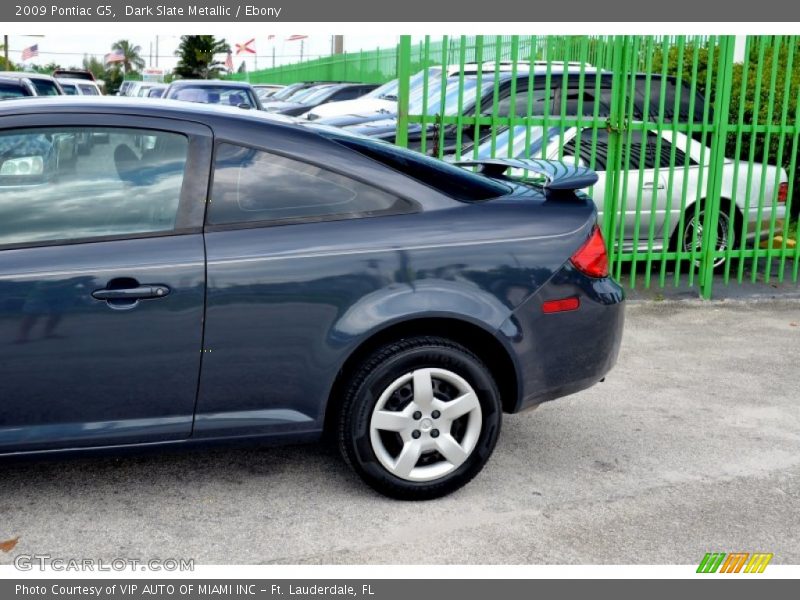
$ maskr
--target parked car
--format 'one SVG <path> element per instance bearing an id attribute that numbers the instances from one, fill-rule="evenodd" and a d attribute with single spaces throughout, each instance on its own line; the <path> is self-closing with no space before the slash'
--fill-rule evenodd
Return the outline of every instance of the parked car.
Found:
<path id="1" fill-rule="evenodd" d="M 161 98 L 166 90 L 169 84 L 159 83 L 152 85 L 148 91 L 145 97 L 154 98 Z"/>
<path id="2" fill-rule="evenodd" d="M 376 84 L 342 83 L 338 84 L 322 85 L 312 89 L 315 91 L 299 99 L 293 99 L 282 102 L 274 102 L 268 105 L 265 110 L 289 116 L 299 116 L 314 108 L 327 103 L 348 100 L 361 97 L 377 88 Z"/>
<path id="3" fill-rule="evenodd" d="M 36 91 L 32 83 L 24 79 L 13 77 L 7 77 L 0 74 L 0 100 L 4 100 L 36 96 Z"/>
<path id="4" fill-rule="evenodd" d="M 295 100 L 297 94 L 303 93 L 310 88 L 325 85 L 330 85 L 336 83 L 343 83 L 336 81 L 305 81 L 303 82 L 298 82 L 287 86 L 268 97 L 263 103 L 264 107 L 265 107 L 274 102 L 280 102 L 292 100 Z"/>
<path id="5" fill-rule="evenodd" d="M 530 165 L 549 179 L 546 185 L 519 183 L 477 174 L 413 152 L 327 128 L 229 107 L 111 98 L 0 103 L 0 135 L 27 138 L 76 130 L 109 133 L 113 152 L 97 149 L 46 184 L 26 185 L 0 177 L 0 340 L 0 455 L 20 455 L 142 445 L 185 446 L 209 441 L 255 439 L 289 442 L 313 440 L 330 430 L 353 469 L 371 486 L 393 497 L 420 499 L 441 496 L 465 484 L 485 466 L 498 437 L 503 416 L 589 387 L 603 378 L 616 361 L 624 319 L 622 290 L 610 277 L 593 201 L 573 191 L 597 180 L 591 170 L 539 161 Z"/>
<path id="6" fill-rule="evenodd" d="M 312 121 L 337 118 L 352 114 L 367 113 L 371 114 L 383 110 L 383 114 L 396 113 L 396 107 L 398 87 L 398 80 L 394 79 L 376 88 L 370 92 L 358 98 L 350 100 L 344 100 L 318 105 L 303 116 Z M 337 126 L 342 126 L 337 122 L 324 122 L 324 124 L 331 124 Z"/>
<path id="7" fill-rule="evenodd" d="M 97 96 L 102 94 L 99 88 L 95 82 L 81 79 L 67 78 L 56 78 L 65 95 L 84 95 Z"/>
<path id="8" fill-rule="evenodd" d="M 154 97 L 162 97 L 164 92 L 169 85 L 157 82 L 143 82 L 137 87 L 135 95 L 137 97 L 151 97 L 150 92 L 154 90 L 161 90 L 160 94 Z"/>
<path id="9" fill-rule="evenodd" d="M 36 96 L 49 96 L 62 95 L 63 92 L 55 79 L 48 75 L 30 72 L 20 71 L 0 71 L 0 76 L 7 78 L 13 78 L 24 82 L 32 87 Z"/>
<path id="10" fill-rule="evenodd" d="M 259 98 L 262 102 L 277 92 L 285 88 L 286 86 L 279 84 L 251 84 L 256 93 Z"/>
<path id="11" fill-rule="evenodd" d="M 664 129 L 661 133 L 634 131 L 624 137 L 627 174 L 621 190 L 624 198 L 623 250 L 630 251 L 635 247 L 646 249 L 649 243 L 649 228 L 653 228 L 653 249 L 686 250 L 699 249 L 707 188 L 712 149 L 682 133 Z M 722 203 L 718 222 L 716 250 L 738 249 L 743 243 L 761 239 L 765 231 L 757 231 L 757 224 L 768 227 L 772 217 L 785 218 L 788 186 L 787 172 L 779 167 L 725 159 L 722 176 Z M 560 127 L 550 127 L 546 136 L 542 127 L 528 128 L 522 126 L 499 131 L 494 140 L 495 153 L 502 158 L 544 157 L 582 166 L 592 165 L 600 179 L 591 192 L 601 215 L 605 199 L 606 163 L 609 133 L 607 129 L 584 129 L 579 137 L 577 127 L 568 128 L 562 135 Z M 492 152 L 492 139 L 478 146 L 477 157 L 488 159 Z M 524 169 L 513 169 L 511 175 L 524 176 Z M 474 156 L 472 148 L 465 148 L 464 156 Z M 742 240 L 743 224 L 750 240 Z M 726 261 L 721 256 L 714 265 L 718 267 Z M 739 172 L 738 183 L 734 186 L 735 172 Z M 685 208 L 681 200 L 685 189 Z M 641 224 L 637 231 L 637 219 Z"/>
<path id="12" fill-rule="evenodd" d="M 86 81 L 97 82 L 97 81 L 94 75 L 90 70 L 84 69 L 55 69 L 52 74 L 54 78 L 60 78 L 81 79 Z"/>
<path id="13" fill-rule="evenodd" d="M 262 106 L 251 86 L 244 82 L 216 80 L 191 80 L 187 79 L 172 81 L 163 94 L 162 98 L 208 104 L 219 104 L 248 109 L 262 110 Z"/>
<path id="14" fill-rule="evenodd" d="M 127 96 L 128 94 L 127 92 L 138 82 L 131 80 L 124 80 L 121 84 L 117 92 L 117 96 Z"/>

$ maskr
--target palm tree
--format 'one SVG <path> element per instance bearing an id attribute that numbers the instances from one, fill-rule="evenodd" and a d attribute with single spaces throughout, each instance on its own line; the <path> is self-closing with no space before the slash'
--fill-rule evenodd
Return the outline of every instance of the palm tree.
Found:
<path id="1" fill-rule="evenodd" d="M 198 36 L 181 36 L 181 41 L 178 49 L 175 53 L 180 59 L 174 71 L 175 75 L 184 78 L 195 78 L 210 79 L 218 77 L 224 65 L 221 61 L 215 60 L 214 56 L 223 55 L 230 51 L 230 46 L 224 39 L 218 40 L 212 35 L 202 35 Z"/>
<path id="2" fill-rule="evenodd" d="M 145 62 L 140 55 L 141 47 L 137 45 L 133 45 L 127 40 L 120 40 L 111 45 L 112 51 L 121 51 L 123 58 L 120 62 L 126 74 L 145 67 Z"/>

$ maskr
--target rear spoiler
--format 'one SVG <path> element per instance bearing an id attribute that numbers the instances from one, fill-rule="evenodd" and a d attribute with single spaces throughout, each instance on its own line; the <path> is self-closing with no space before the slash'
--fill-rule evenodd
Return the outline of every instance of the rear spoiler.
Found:
<path id="1" fill-rule="evenodd" d="M 558 161 L 537 159 L 489 158 L 483 159 L 458 161 L 452 164 L 463 167 L 480 167 L 479 172 L 491 178 L 501 177 L 508 168 L 524 169 L 544 176 L 547 180 L 543 187 L 550 190 L 575 190 L 590 187 L 598 181 L 597 173 L 586 167 L 573 165 Z"/>

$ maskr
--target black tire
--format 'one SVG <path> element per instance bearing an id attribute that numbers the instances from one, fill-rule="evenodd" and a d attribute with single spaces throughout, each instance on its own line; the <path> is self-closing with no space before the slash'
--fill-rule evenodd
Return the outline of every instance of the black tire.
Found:
<path id="1" fill-rule="evenodd" d="M 499 435 L 502 419 L 502 406 L 499 392 L 490 372 L 478 357 L 462 346 L 441 337 L 414 337 L 391 343 L 379 348 L 366 358 L 353 374 L 346 388 L 338 419 L 337 438 L 340 450 L 345 460 L 367 484 L 384 495 L 403 500 L 424 500 L 438 498 L 459 489 L 479 473 L 491 455 Z M 470 385 L 479 401 L 481 429 L 474 448 L 462 464 L 439 478 L 427 481 L 412 481 L 396 476 L 380 463 L 371 441 L 370 426 L 373 412 L 382 393 L 401 377 L 416 370 L 425 368 L 443 369 L 460 377 Z M 437 454 L 433 451 L 427 453 L 427 458 Z"/>
<path id="2" fill-rule="evenodd" d="M 734 205 L 726 206 L 720 206 L 718 227 L 722 227 L 725 232 L 725 247 L 721 243 L 720 232 L 718 230 L 717 249 L 721 249 L 730 245 L 732 253 L 738 250 L 740 245 L 741 218 Z M 670 248 L 674 251 L 684 250 L 685 238 L 691 235 L 691 227 L 699 205 L 695 204 L 686 209 L 684 220 L 684 227 L 682 231 L 678 228 L 673 232 L 670 243 Z M 716 273 L 724 270 L 726 261 L 723 257 L 713 266 Z M 698 221 L 702 222 L 704 206 L 700 203 Z M 690 259 L 684 259 L 680 262 L 683 268 L 690 264 Z M 728 236 L 728 228 L 730 224 L 730 236 Z M 731 260 L 733 264 L 735 259 L 732 255 Z"/>

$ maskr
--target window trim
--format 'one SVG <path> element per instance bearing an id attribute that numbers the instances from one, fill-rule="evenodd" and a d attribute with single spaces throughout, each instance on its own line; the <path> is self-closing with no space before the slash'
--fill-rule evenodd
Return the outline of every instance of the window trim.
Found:
<path id="1" fill-rule="evenodd" d="M 356 213 L 346 213 L 278 219 L 268 219 L 220 224 L 212 224 L 208 223 L 209 211 L 207 207 L 203 229 L 204 232 L 224 231 L 256 228 L 363 219 L 412 214 L 422 211 L 422 207 L 418 201 L 392 191 L 337 168 L 275 149 L 268 149 L 256 145 L 224 138 L 216 138 L 214 144 L 213 153 L 211 159 L 207 206 L 210 207 L 216 171 L 215 167 L 218 149 L 221 144 L 227 144 L 249 149 L 314 166 L 380 191 L 401 201 L 406 205 L 404 210 L 394 210 L 388 209 Z"/>
<path id="2" fill-rule="evenodd" d="M 0 244 L 0 251 L 129 240 L 176 236 L 202 233 L 209 190 L 210 155 L 212 135 L 210 128 L 199 123 L 159 117 L 147 117 L 135 114 L 82 113 L 66 112 L 60 113 L 17 115 L 0 125 L 0 133 L 13 130 L 27 129 L 85 127 L 90 128 L 141 129 L 184 135 L 188 142 L 186 162 L 174 228 L 166 231 L 108 235 Z"/>

